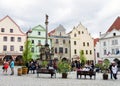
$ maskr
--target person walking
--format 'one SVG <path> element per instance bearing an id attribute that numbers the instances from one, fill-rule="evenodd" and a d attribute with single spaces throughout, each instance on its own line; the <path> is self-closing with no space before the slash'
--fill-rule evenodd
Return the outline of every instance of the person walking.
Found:
<path id="1" fill-rule="evenodd" d="M 109 67 L 110 75 L 111 80 L 113 76 L 112 69 L 112 62 Z"/>
<path id="2" fill-rule="evenodd" d="M 5 71 L 6 75 L 8 70 L 9 64 L 9 63 L 6 59 L 3 64 L 3 74 Z"/>
<path id="3" fill-rule="evenodd" d="M 10 62 L 11 74 L 9 75 L 14 75 L 14 60 L 12 58 Z"/>
<path id="4" fill-rule="evenodd" d="M 117 79 L 117 75 L 118 69 L 116 63 L 114 62 L 112 66 L 112 71 L 114 79 Z"/>

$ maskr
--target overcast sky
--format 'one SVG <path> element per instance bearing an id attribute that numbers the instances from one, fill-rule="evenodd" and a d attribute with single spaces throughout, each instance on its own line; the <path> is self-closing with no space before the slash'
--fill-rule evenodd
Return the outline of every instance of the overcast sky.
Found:
<path id="1" fill-rule="evenodd" d="M 99 37 L 99 32 L 105 33 L 107 30 L 112 24 L 119 15 L 120 17 L 120 0 L 0 0 L 0 19 L 1 19 L 7 15 L 11 17 L 21 28 L 25 33 L 29 28 L 31 28 L 40 24 L 41 25 L 45 27 L 45 23 L 44 25 L 45 19 L 45 15 L 48 14 L 49 18 L 49 23 L 48 28 L 50 32 L 52 30 L 61 24 L 65 27 L 67 33 L 68 32 L 72 30 L 74 26 L 76 26 L 81 22 L 88 30 L 92 37 Z"/>

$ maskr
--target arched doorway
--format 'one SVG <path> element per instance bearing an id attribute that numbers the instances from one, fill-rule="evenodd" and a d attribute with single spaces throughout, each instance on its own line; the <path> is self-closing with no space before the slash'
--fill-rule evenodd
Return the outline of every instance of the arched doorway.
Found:
<path id="1" fill-rule="evenodd" d="M 15 60 L 15 64 L 18 65 L 22 65 L 23 62 L 22 57 L 21 55 L 18 55 Z"/>
<path id="2" fill-rule="evenodd" d="M 6 55 L 3 59 L 3 60 L 10 61 L 12 58 L 12 56 L 10 55 Z"/>
<path id="3" fill-rule="evenodd" d="M 62 61 L 68 61 L 68 59 L 64 57 L 63 59 L 62 57 Z"/>

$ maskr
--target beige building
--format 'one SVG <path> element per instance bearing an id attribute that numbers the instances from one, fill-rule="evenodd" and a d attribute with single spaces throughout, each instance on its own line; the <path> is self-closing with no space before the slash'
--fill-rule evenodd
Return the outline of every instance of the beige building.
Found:
<path id="1" fill-rule="evenodd" d="M 75 26 L 71 32 L 69 32 L 70 37 L 71 49 L 71 58 L 73 58 L 73 60 L 78 59 L 79 59 L 80 54 L 80 50 L 83 50 L 85 55 L 88 61 L 89 60 L 94 60 L 94 41 L 90 34 L 88 32 L 87 28 L 86 28 L 80 23 L 76 28 Z"/>
<path id="2" fill-rule="evenodd" d="M 23 49 L 24 43 L 26 39 L 26 34 L 22 32 L 19 26 L 8 16 L 4 17 L 4 18 L 0 20 L 0 59 L 4 59 L 4 58 L 8 60 L 11 58 L 17 58 L 15 57 L 20 58 L 21 58 Z"/>
<path id="3" fill-rule="evenodd" d="M 49 31 L 49 35 L 52 40 L 52 47 L 54 47 L 54 58 L 60 59 L 64 59 L 63 58 L 71 60 L 70 55 L 70 41 L 69 43 L 70 38 L 68 34 L 66 34 L 66 32 L 65 28 L 61 25 L 59 25 L 59 26 L 50 32 Z"/>

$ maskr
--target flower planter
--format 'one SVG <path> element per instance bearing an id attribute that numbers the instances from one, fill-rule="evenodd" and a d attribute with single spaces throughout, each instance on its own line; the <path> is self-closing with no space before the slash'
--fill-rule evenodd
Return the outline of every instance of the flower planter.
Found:
<path id="1" fill-rule="evenodd" d="M 26 67 L 22 67 L 22 74 L 27 74 L 28 68 Z"/>
<path id="2" fill-rule="evenodd" d="M 67 73 L 62 73 L 62 78 L 67 78 Z"/>
<path id="3" fill-rule="evenodd" d="M 18 76 L 21 76 L 22 74 L 22 68 L 18 68 Z"/>
<path id="4" fill-rule="evenodd" d="M 103 76 L 103 80 L 108 80 L 108 74 L 104 73 Z"/>

